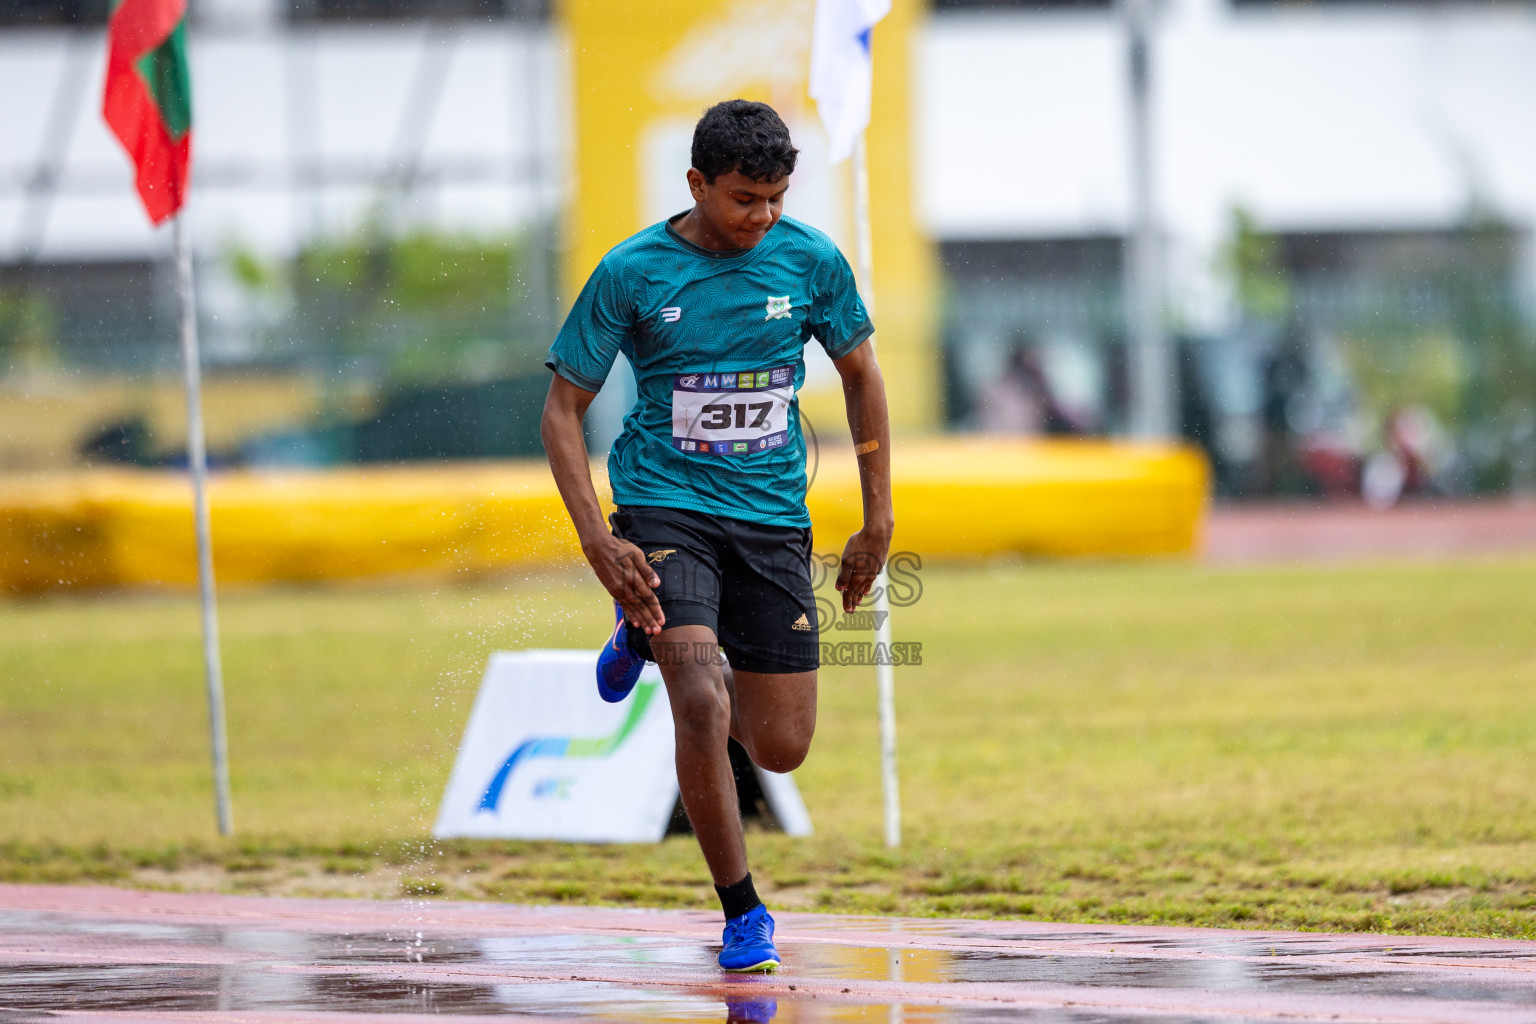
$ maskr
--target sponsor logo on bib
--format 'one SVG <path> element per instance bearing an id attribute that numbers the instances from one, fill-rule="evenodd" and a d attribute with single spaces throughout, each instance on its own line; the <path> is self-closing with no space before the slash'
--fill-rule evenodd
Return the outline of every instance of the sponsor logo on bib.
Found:
<path id="1" fill-rule="evenodd" d="M 739 456 L 790 446 L 789 411 L 794 399 L 794 367 L 773 367 L 769 369 L 712 374 L 699 372 L 676 375 L 673 379 L 672 400 L 672 443 L 676 451 L 704 456 Z"/>

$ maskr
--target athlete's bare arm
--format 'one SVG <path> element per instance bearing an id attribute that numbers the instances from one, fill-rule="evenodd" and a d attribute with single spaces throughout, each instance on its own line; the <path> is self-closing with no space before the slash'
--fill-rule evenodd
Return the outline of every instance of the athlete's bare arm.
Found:
<path id="1" fill-rule="evenodd" d="M 858 461 L 862 494 L 863 528 L 848 540 L 835 586 L 842 593 L 844 612 L 853 612 L 868 593 L 886 560 L 894 526 L 890 479 L 888 407 L 881 373 L 875 358 L 873 344 L 866 342 L 834 363 L 841 377 L 848 417 Z"/>
<path id="2" fill-rule="evenodd" d="M 601 582 L 624 610 L 627 621 L 651 634 L 660 632 L 665 619 L 654 591 L 661 580 L 647 564 L 645 556 L 636 545 L 613 536 L 606 524 L 592 483 L 583 434 L 583 417 L 595 395 L 554 373 L 541 418 L 541 437 L 560 495 L 578 533 L 583 552 Z"/>

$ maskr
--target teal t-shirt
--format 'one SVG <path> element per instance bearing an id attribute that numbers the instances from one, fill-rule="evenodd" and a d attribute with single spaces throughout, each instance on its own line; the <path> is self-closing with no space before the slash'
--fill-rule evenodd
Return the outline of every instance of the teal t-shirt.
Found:
<path id="1" fill-rule="evenodd" d="M 550 350 L 546 365 L 581 389 L 598 392 L 621 351 L 635 368 L 638 398 L 609 454 L 608 469 L 616 503 L 688 509 L 770 525 L 801 527 L 810 525 L 805 503 L 806 452 L 796 394 L 804 381 L 803 347 L 813 336 L 835 360 L 853 351 L 874 332 L 847 261 L 826 235 L 785 215 L 754 248 L 713 252 L 681 238 L 667 221 L 652 226 L 611 249 L 587 281 Z"/>

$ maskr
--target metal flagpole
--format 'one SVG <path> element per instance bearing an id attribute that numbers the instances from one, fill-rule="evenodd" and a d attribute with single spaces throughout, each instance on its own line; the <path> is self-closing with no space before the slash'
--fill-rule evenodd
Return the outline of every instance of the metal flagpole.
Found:
<path id="1" fill-rule="evenodd" d="M 1174 363 L 1163 322 L 1161 249 L 1156 216 L 1150 87 L 1150 44 L 1153 0 L 1121 0 L 1127 35 L 1130 96 L 1129 124 L 1131 228 L 1126 255 L 1126 293 L 1130 339 L 1131 397 L 1130 424 L 1133 435 L 1145 438 L 1169 438 L 1177 432 Z"/>
<path id="2" fill-rule="evenodd" d="M 184 210 L 174 217 L 173 230 L 180 319 L 180 338 L 184 364 L 188 420 L 188 461 L 193 484 L 195 523 L 204 659 L 219 834 L 229 836 L 233 831 L 222 678 L 211 547 L 210 517 L 207 496 L 207 466 L 202 409 L 200 363 L 190 246 L 186 224 L 186 215 Z"/>
<path id="3" fill-rule="evenodd" d="M 892 642 L 887 570 L 883 567 L 875 583 L 876 652 L 887 651 L 886 660 L 876 659 L 876 668 L 881 744 L 881 752 L 886 844 L 893 849 L 900 845 L 901 831 L 899 787 L 896 756 L 896 722 L 894 698 L 894 675 L 889 656 Z M 857 139 L 854 154 L 854 198 L 856 239 L 866 307 L 872 319 L 874 314 L 873 259 L 866 136 L 861 132 Z"/>

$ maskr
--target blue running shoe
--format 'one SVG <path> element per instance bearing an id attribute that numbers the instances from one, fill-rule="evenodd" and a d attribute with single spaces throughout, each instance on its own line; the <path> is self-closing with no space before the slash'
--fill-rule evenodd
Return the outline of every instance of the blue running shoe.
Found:
<path id="1" fill-rule="evenodd" d="M 742 973 L 751 972 L 773 972 L 780 966 L 780 959 L 773 942 L 774 922 L 764 905 L 760 904 L 746 913 L 727 921 L 723 934 L 723 947 L 718 958 L 719 965 L 726 971 Z"/>
<path id="2" fill-rule="evenodd" d="M 617 622 L 613 635 L 600 653 L 596 666 L 596 678 L 598 691 L 603 700 L 610 703 L 617 703 L 625 699 L 632 691 L 645 666 L 645 659 L 631 648 L 627 641 L 624 612 L 616 602 Z"/>

